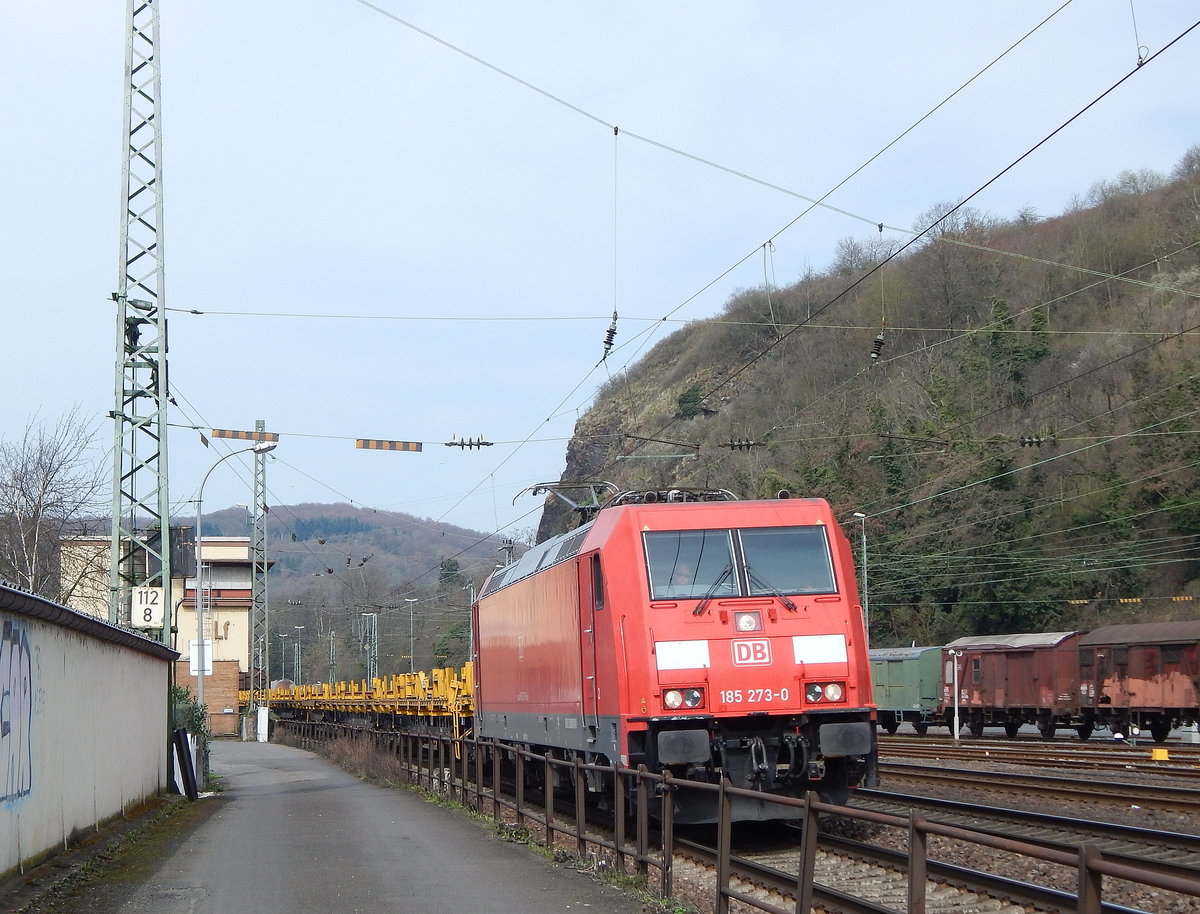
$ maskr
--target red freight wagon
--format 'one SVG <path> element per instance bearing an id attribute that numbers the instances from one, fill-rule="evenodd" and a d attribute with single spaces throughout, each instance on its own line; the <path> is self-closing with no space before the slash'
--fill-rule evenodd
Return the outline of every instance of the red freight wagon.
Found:
<path id="1" fill-rule="evenodd" d="M 875 780 L 874 712 L 862 614 L 849 544 L 824 499 L 722 500 L 728 493 L 673 490 L 617 494 L 580 529 L 540 544 L 488 579 L 474 608 L 476 731 L 480 737 L 519 742 L 543 752 L 603 765 L 645 766 L 684 778 L 794 796 L 812 788 L 833 801 L 845 801 L 850 786 Z M 711 793 L 679 791 L 676 816 L 679 822 L 710 821 L 716 807 Z M 784 818 L 785 807 L 738 799 L 733 815 L 740 819 Z M 592 777 L 591 789 L 605 789 Z"/>
<path id="2" fill-rule="evenodd" d="M 1079 640 L 1079 657 L 1082 716 L 1089 733 L 1093 727 L 1108 727 L 1117 736 L 1136 735 L 1138 731 L 1148 729 L 1155 741 L 1163 742 L 1173 727 L 1194 724 L 1200 717 L 1198 694 L 1200 687 L 1200 620 L 1112 625 L 1092 630 Z"/>
<path id="3" fill-rule="evenodd" d="M 1080 634 L 1075 632 L 1039 633 L 964 637 L 951 642 L 943 648 L 942 711 L 948 726 L 953 727 L 954 705 L 954 663 L 958 668 L 958 706 L 960 721 L 964 721 L 973 735 L 981 735 L 985 726 L 1003 726 L 1008 736 L 1015 736 L 1022 724 L 1035 724 L 1045 739 L 1053 738 L 1057 728 L 1077 725 L 1078 678 L 1076 668 L 1076 647 Z"/>

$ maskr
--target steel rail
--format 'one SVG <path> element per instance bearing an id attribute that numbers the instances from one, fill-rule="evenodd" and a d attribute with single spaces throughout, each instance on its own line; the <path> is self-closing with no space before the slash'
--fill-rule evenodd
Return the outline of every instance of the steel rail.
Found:
<path id="1" fill-rule="evenodd" d="M 1011 772 L 995 772 L 972 769 L 932 768 L 927 766 L 880 762 L 880 773 L 890 772 L 897 776 L 917 780 L 960 785 L 965 781 L 971 782 L 973 786 L 985 789 L 1019 790 L 1060 796 L 1087 797 L 1102 796 L 1106 799 L 1176 811 L 1195 812 L 1200 811 L 1200 798 L 1195 787 L 1179 787 L 1167 785 L 1134 784 L 1111 781 L 1086 781 L 1073 778 Z"/>

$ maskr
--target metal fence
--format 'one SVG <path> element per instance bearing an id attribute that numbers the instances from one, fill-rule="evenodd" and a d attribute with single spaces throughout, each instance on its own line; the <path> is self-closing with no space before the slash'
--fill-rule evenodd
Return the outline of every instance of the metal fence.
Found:
<path id="1" fill-rule="evenodd" d="M 556 758 L 492 740 L 457 739 L 435 734 L 357 728 L 335 723 L 280 721 L 280 725 L 303 741 L 366 739 L 377 749 L 397 756 L 411 784 L 503 822 L 506 809 L 516 827 L 541 833 L 541 842 L 552 849 L 561 835 L 574 842 L 576 855 L 582 859 L 608 851 L 618 874 L 634 873 L 666 899 L 673 894 L 673 860 L 676 848 L 673 824 L 674 792 L 683 789 L 713 792 L 718 813 L 714 895 L 716 914 L 726 914 L 733 899 L 768 914 L 808 914 L 822 893 L 814 881 L 818 844 L 818 815 L 825 813 L 908 830 L 907 914 L 925 914 L 929 837 L 939 836 L 1077 869 L 1077 914 L 1102 914 L 1102 879 L 1106 876 L 1189 896 L 1200 897 L 1200 880 L 1107 860 L 1093 844 L 1084 843 L 1073 853 L 933 822 L 914 812 L 905 817 L 825 803 L 809 795 L 802 799 L 772 797 L 726 784 L 704 784 L 617 765 L 600 766 Z M 795 907 L 784 908 L 735 887 L 731 847 L 733 799 L 740 796 L 793 808 L 803 820 L 803 836 L 794 888 Z M 611 836 L 586 829 L 587 774 L 613 779 Z M 492 765 L 490 782 L 485 775 L 484 752 L 511 757 L 515 771 L 513 795 L 504 794 L 500 781 L 500 765 Z M 575 811 L 571 819 L 560 820 L 555 801 L 567 802 L 566 792 L 554 790 L 556 769 L 568 769 Z M 526 798 L 527 767 L 540 765 L 542 782 L 547 786 L 539 803 Z M 657 835 L 651 831 L 652 809 L 656 814 Z"/>

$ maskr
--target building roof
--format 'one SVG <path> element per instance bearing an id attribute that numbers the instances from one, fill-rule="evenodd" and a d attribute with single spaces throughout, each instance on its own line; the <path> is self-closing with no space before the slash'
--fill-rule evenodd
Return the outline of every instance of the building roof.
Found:
<path id="1" fill-rule="evenodd" d="M 1000 634 L 963 637 L 950 642 L 944 647 L 949 648 L 1025 648 L 1031 649 L 1056 646 L 1076 633 L 1072 631 L 1065 632 Z"/>
<path id="2" fill-rule="evenodd" d="M 1200 642 L 1200 620 L 1184 620 L 1182 621 L 1108 625 L 1098 628 L 1084 635 L 1080 640 L 1080 645 L 1115 645 L 1140 643 L 1157 643 Z"/>
<path id="3" fill-rule="evenodd" d="M 923 646 L 925 647 L 907 647 L 879 648 L 869 650 L 869 659 L 873 661 L 898 661 L 915 659 L 928 651 L 941 651 L 940 647 Z"/>
<path id="4" fill-rule="evenodd" d="M 179 658 L 179 653 L 165 645 L 131 630 L 116 626 L 98 618 L 58 604 L 39 596 L 25 592 L 0 581 L 0 610 L 39 619 L 154 656 L 172 660 Z"/>

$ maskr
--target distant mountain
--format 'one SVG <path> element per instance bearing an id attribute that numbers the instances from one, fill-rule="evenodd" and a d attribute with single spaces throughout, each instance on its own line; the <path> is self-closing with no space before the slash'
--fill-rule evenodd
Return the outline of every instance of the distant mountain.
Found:
<path id="1" fill-rule="evenodd" d="M 293 672 L 295 636 L 302 638 L 301 664 L 304 681 L 323 681 L 329 678 L 329 656 L 332 643 L 335 678 L 362 678 L 366 670 L 371 614 L 379 632 L 378 671 L 382 676 L 409 670 L 411 656 L 415 670 L 465 661 L 470 588 L 479 586 L 501 558 L 499 540 L 483 533 L 401 513 L 362 508 L 342 503 L 269 506 L 267 555 L 272 564 L 268 580 L 273 653 L 283 651 Z M 230 508 L 203 516 L 204 536 L 250 536 L 250 518 L 244 508 Z"/>

